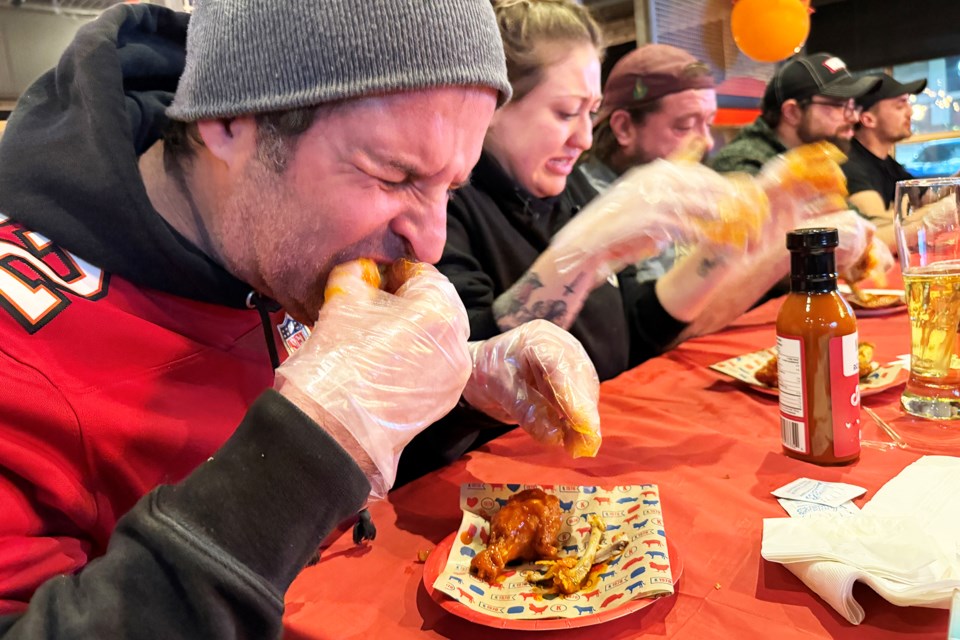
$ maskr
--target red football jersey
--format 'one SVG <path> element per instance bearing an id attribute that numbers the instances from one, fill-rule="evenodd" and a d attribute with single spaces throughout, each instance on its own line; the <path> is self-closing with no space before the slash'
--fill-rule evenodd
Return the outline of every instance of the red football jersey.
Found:
<path id="1" fill-rule="evenodd" d="M 198 302 L 139 287 L 90 265 L 17 224 L 0 218 L 0 515 L 0 614 L 24 609 L 35 588 L 54 575 L 73 572 L 103 552 L 117 520 L 156 485 L 180 480 L 224 443 L 256 397 L 273 383 L 273 372 L 258 313 Z"/>

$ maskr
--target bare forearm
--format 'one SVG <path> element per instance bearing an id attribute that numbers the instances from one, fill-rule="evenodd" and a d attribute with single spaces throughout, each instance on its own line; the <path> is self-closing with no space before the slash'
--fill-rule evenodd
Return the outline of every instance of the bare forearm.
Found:
<path id="1" fill-rule="evenodd" d="M 664 309 L 677 320 L 684 322 L 690 322 L 702 315 L 714 292 L 730 273 L 732 260 L 723 249 L 719 251 L 711 247 L 702 247 L 680 261 L 656 282 L 656 295 Z"/>
<path id="2" fill-rule="evenodd" d="M 748 310 L 768 291 L 789 272 L 789 254 L 780 247 L 772 247 L 763 254 L 750 258 L 733 259 L 724 272 L 723 281 L 712 288 L 708 298 L 704 301 L 701 312 L 691 322 L 681 335 L 679 341 L 718 331 Z"/>

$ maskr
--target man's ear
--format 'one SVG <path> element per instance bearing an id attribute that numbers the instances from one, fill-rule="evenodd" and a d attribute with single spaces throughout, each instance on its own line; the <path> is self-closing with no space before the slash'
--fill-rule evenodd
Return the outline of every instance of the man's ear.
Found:
<path id="1" fill-rule="evenodd" d="M 625 110 L 616 110 L 609 116 L 609 125 L 612 133 L 620 146 L 628 146 L 632 141 L 634 133 L 634 125 L 631 115 Z"/>
<path id="2" fill-rule="evenodd" d="M 198 132 L 205 146 L 213 156 L 232 168 L 245 161 L 256 152 L 257 134 L 256 122 L 254 116 L 239 116 L 241 117 L 206 120 L 197 121 Z"/>
<path id="3" fill-rule="evenodd" d="M 792 126 L 798 126 L 802 119 L 803 109 L 795 99 L 787 99 L 781 106 L 781 120 Z"/>
<path id="4" fill-rule="evenodd" d="M 866 128 L 874 128 L 877 126 L 878 122 L 877 116 L 869 110 L 866 110 L 861 113 L 860 120 L 861 125 Z"/>

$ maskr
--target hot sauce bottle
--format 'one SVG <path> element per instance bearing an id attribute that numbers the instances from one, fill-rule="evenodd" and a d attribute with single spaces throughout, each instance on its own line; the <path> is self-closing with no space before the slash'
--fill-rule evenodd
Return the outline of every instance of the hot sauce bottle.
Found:
<path id="1" fill-rule="evenodd" d="M 838 244 L 837 229 L 802 229 L 787 233 L 786 245 L 791 254 L 791 288 L 779 311 L 777 324 L 779 407 L 783 451 L 788 456 L 822 465 L 837 465 L 855 461 L 860 455 L 860 416 L 858 338 L 856 321 L 850 306 L 838 292 L 834 250 Z"/>

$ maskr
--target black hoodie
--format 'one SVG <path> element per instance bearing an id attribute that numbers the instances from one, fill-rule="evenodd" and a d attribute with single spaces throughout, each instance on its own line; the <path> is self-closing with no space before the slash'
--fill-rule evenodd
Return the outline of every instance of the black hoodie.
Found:
<path id="1" fill-rule="evenodd" d="M 338 523 L 357 512 L 370 487 L 353 460 L 313 422 L 274 391 L 262 394 L 226 445 L 182 482 L 153 490 L 117 523 L 106 553 L 75 575 L 50 579 L 35 592 L 25 613 L 0 618 L 0 638 L 265 638 L 279 635 L 285 590 L 324 537 Z M 88 261 L 137 285 L 207 302 L 242 309 L 249 289 L 174 231 L 152 208 L 137 168 L 137 157 L 156 141 L 165 123 L 163 115 L 183 67 L 188 16 L 147 4 L 117 6 L 82 28 L 57 67 L 28 88 L 13 114 L 0 144 L 0 211 Z"/>
<path id="2" fill-rule="evenodd" d="M 0 141 L 0 211 L 101 268 L 139 285 L 194 299 L 243 309 L 250 287 L 229 274 L 178 233 L 155 212 L 149 200 L 137 164 L 138 157 L 158 140 L 168 122 L 163 112 L 170 103 L 185 62 L 186 14 L 145 6 L 114 9 L 83 28 L 53 71 L 46 73 L 24 92 Z"/>

